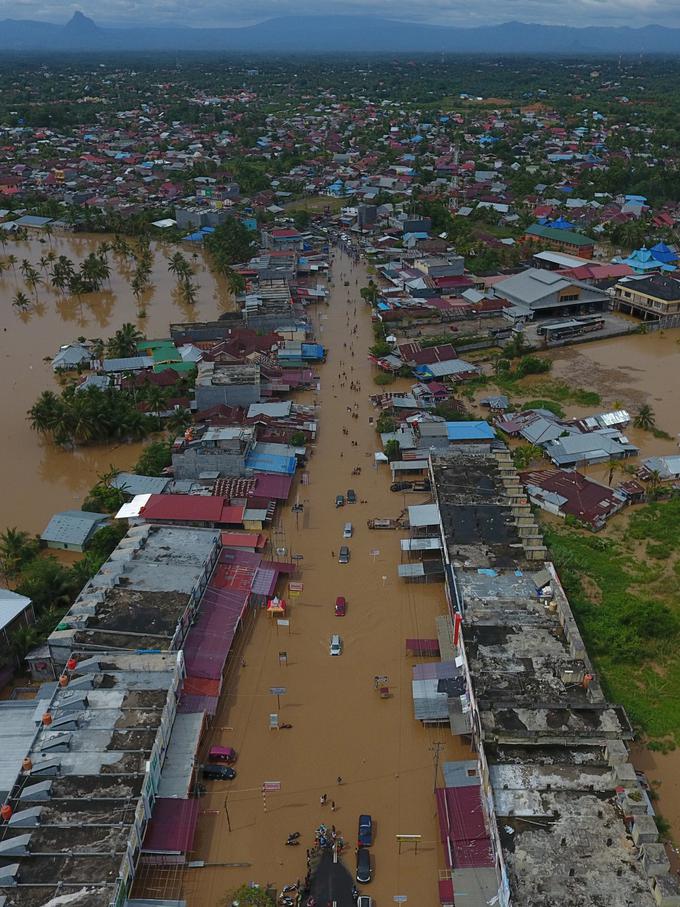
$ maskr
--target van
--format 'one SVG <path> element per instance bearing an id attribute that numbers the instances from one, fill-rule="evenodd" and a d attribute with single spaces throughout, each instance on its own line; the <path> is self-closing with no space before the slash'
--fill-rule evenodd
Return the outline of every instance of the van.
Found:
<path id="1" fill-rule="evenodd" d="M 229 766 L 217 763 L 218 764 L 205 764 L 202 768 L 202 775 L 204 779 L 219 780 L 231 780 L 236 777 L 236 771 Z"/>
<path id="2" fill-rule="evenodd" d="M 334 656 L 338 656 L 342 654 L 342 642 L 341 637 L 337 634 L 332 634 L 330 642 L 330 655 Z"/>
<path id="3" fill-rule="evenodd" d="M 353 526 L 351 522 L 349 522 L 344 525 L 343 532 L 343 538 L 346 539 L 352 538 L 353 532 Z"/>
<path id="4" fill-rule="evenodd" d="M 344 545 L 340 547 L 338 560 L 339 564 L 348 564 L 350 559 L 350 551 L 348 546 Z"/>
<path id="5" fill-rule="evenodd" d="M 232 747 L 214 746 L 210 749 L 208 756 L 208 761 L 212 763 L 220 763 L 231 764 L 236 761 L 237 755 L 236 751 Z"/>

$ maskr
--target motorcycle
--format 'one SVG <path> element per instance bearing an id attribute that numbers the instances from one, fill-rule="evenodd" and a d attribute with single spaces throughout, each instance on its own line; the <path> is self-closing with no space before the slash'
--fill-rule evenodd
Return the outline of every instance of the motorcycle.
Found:
<path id="1" fill-rule="evenodd" d="M 298 846 L 300 845 L 300 841 L 296 839 L 288 839 L 285 843 L 286 846 Z"/>
<path id="2" fill-rule="evenodd" d="M 290 729 L 294 726 L 290 723 L 283 723 L 279 724 L 279 729 Z"/>

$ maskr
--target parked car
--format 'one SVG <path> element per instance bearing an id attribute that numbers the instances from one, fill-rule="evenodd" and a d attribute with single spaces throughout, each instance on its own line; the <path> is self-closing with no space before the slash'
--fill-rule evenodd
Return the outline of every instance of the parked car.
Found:
<path id="1" fill-rule="evenodd" d="M 356 503 L 357 499 L 355 490 L 351 488 L 347 490 L 347 501 L 350 505 Z"/>
<path id="2" fill-rule="evenodd" d="M 371 897 L 366 895 L 360 895 L 356 902 L 356 907 L 373 907 L 373 902 Z"/>
<path id="3" fill-rule="evenodd" d="M 345 504 L 345 499 L 343 495 L 340 494 L 336 496 L 335 501 L 335 507 L 338 508 L 343 507 Z"/>
<path id="4" fill-rule="evenodd" d="M 341 564 L 348 564 L 350 559 L 350 550 L 348 546 L 344 545 L 340 547 L 339 554 L 338 562 Z"/>
<path id="5" fill-rule="evenodd" d="M 368 814 L 363 814 L 359 816 L 358 827 L 358 847 L 370 847 L 373 842 L 373 827 L 372 816 Z"/>
<path id="6" fill-rule="evenodd" d="M 237 757 L 236 750 L 231 747 L 213 746 L 210 750 L 208 756 L 208 761 L 211 763 L 216 763 L 231 764 L 236 761 Z"/>
<path id="7" fill-rule="evenodd" d="M 221 764 L 205 764 L 202 768 L 202 774 L 203 778 L 211 780 L 233 780 L 236 776 L 236 771 L 229 766 Z"/>
<path id="8" fill-rule="evenodd" d="M 337 634 L 333 634 L 331 637 L 329 650 L 331 656 L 338 656 L 342 654 L 342 641 L 341 637 Z"/>
<path id="9" fill-rule="evenodd" d="M 345 523 L 343 530 L 343 538 L 347 539 L 352 538 L 353 532 L 353 524 L 350 522 Z"/>
<path id="10" fill-rule="evenodd" d="M 390 486 L 390 492 L 397 492 L 409 490 L 412 488 L 412 483 L 407 481 L 402 481 L 398 482 L 393 482 Z"/>
<path id="11" fill-rule="evenodd" d="M 335 604 L 335 617 L 344 617 L 346 614 L 346 600 L 344 596 L 337 596 Z"/>
<path id="12" fill-rule="evenodd" d="M 356 882 L 362 884 L 370 883 L 372 876 L 370 851 L 366 848 L 360 847 L 357 852 Z"/>

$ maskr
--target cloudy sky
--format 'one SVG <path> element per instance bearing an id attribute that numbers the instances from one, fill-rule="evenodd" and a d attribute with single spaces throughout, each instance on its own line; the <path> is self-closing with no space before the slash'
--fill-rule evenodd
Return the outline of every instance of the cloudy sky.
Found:
<path id="1" fill-rule="evenodd" d="M 680 3 L 676 0 L 570 0 L 566 3 L 555 0 L 485 0 L 474 5 L 467 0 L 331 0 L 323 4 L 318 0 L 185 0 L 96 0 L 81 0 L 72 4 L 66 0 L 0 0 L 0 18 L 36 19 L 62 23 L 78 9 L 101 24 L 126 24 L 141 23 L 207 26 L 231 26 L 248 24 L 275 16 L 302 14 L 354 14 L 382 16 L 400 20 L 428 22 L 433 24 L 474 25 L 504 22 L 509 20 L 583 26 L 588 25 L 623 25 L 640 26 L 649 24 L 680 25 Z"/>

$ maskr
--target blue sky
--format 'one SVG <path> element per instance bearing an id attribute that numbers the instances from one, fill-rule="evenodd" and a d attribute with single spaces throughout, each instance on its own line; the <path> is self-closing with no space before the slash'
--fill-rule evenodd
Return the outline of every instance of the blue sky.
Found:
<path id="1" fill-rule="evenodd" d="M 324 13 L 373 15 L 409 21 L 468 26 L 497 23 L 511 20 L 570 25 L 632 25 L 660 24 L 680 26 L 680 4 L 675 0 L 570 0 L 564 3 L 553 0 L 486 0 L 473 4 L 466 0 L 327 0 L 326 4 L 317 0 L 105 0 L 82 0 L 72 3 L 61 0 L 0 0 L 0 18 L 28 18 L 62 23 L 78 8 L 101 24 L 127 24 L 138 23 L 206 26 L 215 25 L 224 26 L 241 25 L 280 15 Z"/>

